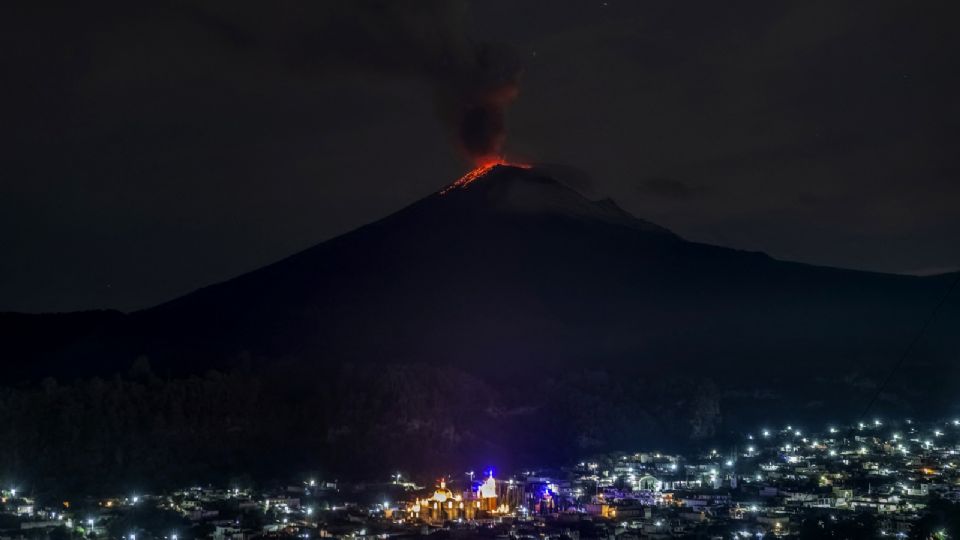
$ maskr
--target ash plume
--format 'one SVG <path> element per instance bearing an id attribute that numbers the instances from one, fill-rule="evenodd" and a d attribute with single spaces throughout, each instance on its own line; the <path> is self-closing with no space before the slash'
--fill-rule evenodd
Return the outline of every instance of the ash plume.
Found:
<path id="1" fill-rule="evenodd" d="M 412 77 L 426 81 L 431 88 L 440 119 L 464 156 L 479 164 L 499 159 L 506 132 L 504 112 L 517 95 L 521 69 L 517 55 L 506 45 L 474 42 L 466 33 L 466 2 L 453 0 L 335 0 L 324 2 L 280 4 L 269 12 L 261 11 L 262 4 L 243 7 L 231 2 L 196 5 L 192 8 L 195 18 L 237 47 L 278 53 L 291 67 L 317 73 L 333 70 L 359 70 L 399 77 Z"/>

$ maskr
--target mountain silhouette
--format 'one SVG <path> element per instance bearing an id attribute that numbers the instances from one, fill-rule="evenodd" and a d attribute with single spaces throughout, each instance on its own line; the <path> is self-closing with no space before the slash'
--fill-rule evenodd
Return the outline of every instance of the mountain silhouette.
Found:
<path id="1" fill-rule="evenodd" d="M 359 459 L 360 449 L 435 440 L 450 455 L 539 455 L 561 442 L 570 453 L 653 441 L 703 438 L 784 418 L 814 421 L 855 418 L 878 391 L 875 410 L 892 414 L 936 415 L 953 413 L 960 349 L 960 299 L 950 297 L 887 388 L 878 387 L 952 283 L 953 276 L 914 277 L 829 268 L 776 260 L 766 255 L 687 241 L 664 228 L 633 216 L 609 200 L 593 200 L 554 178 L 548 169 L 496 166 L 471 182 L 439 191 L 389 216 L 250 273 L 135 313 L 101 312 L 71 315 L 2 315 L 10 379 L 118 374 L 140 358 L 156 373 L 176 378 L 212 370 L 271 370 L 271 377 L 294 381 L 318 415 L 319 443 L 333 460 Z"/>

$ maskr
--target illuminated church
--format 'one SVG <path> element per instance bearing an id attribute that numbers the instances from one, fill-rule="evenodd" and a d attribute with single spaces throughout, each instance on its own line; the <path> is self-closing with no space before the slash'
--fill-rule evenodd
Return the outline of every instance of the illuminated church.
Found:
<path id="1" fill-rule="evenodd" d="M 507 504 L 498 504 L 498 485 L 491 472 L 489 477 L 481 483 L 476 491 L 467 491 L 462 494 L 454 494 L 442 479 L 431 497 L 422 499 L 418 498 L 408 509 L 410 517 L 433 523 L 463 519 L 470 520 L 494 517 L 495 515 L 508 513 L 510 509 Z"/>

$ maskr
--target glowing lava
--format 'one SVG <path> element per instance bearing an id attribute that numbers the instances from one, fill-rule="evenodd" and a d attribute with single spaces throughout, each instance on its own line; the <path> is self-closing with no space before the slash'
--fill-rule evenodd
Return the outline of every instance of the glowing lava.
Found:
<path id="1" fill-rule="evenodd" d="M 457 180 L 440 191 L 440 194 L 443 195 L 454 189 L 460 188 L 464 188 L 471 183 L 484 176 L 494 168 L 501 165 L 526 169 L 531 168 L 531 165 L 516 163 L 512 163 L 502 159 L 497 158 L 483 162 L 475 168 L 464 175 Z"/>

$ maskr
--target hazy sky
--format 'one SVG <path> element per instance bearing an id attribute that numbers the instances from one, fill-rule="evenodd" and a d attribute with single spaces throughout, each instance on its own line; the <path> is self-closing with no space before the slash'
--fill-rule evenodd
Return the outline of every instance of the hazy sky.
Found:
<path id="1" fill-rule="evenodd" d="M 13 3 L 0 7 L 0 153 L 0 310 L 57 311 L 107 307 L 129 310 L 150 306 L 200 287 L 241 274 L 390 213 L 442 187 L 469 167 L 456 151 L 438 104 L 434 62 L 458 57 L 447 48 L 492 41 L 510 46 L 523 71 L 519 96 L 508 114 L 507 155 L 528 161 L 559 163 L 579 168 L 593 178 L 592 194 L 611 196 L 632 213 L 667 227 L 688 239 L 769 253 L 781 259 L 886 272 L 932 273 L 960 268 L 960 65 L 956 2 L 624 2 L 519 1 L 452 3 L 391 4 L 384 14 L 371 10 L 345 27 L 341 22 L 357 16 L 350 2 L 182 2 Z"/>

